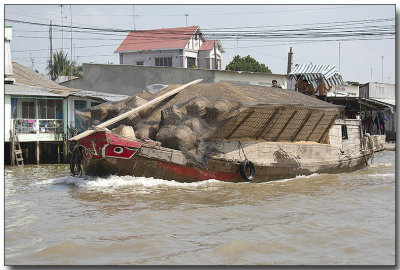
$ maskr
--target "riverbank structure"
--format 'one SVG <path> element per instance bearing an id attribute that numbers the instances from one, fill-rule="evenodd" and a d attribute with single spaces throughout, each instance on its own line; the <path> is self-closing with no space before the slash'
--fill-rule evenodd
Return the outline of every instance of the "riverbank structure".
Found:
<path id="1" fill-rule="evenodd" d="M 20 145 L 22 158 L 25 164 L 54 163 L 62 163 L 67 162 L 67 147 L 68 138 L 83 129 L 78 117 L 75 117 L 74 109 L 80 109 L 92 107 L 107 101 L 117 101 L 127 97 L 123 95 L 115 95 L 69 88 L 61 86 L 42 75 L 26 67 L 15 62 L 12 62 L 12 76 L 7 76 L 13 80 L 7 80 L 4 85 L 5 139 L 5 164 L 15 165 L 18 157 L 15 156 L 19 149 L 15 151 L 16 145 Z"/>

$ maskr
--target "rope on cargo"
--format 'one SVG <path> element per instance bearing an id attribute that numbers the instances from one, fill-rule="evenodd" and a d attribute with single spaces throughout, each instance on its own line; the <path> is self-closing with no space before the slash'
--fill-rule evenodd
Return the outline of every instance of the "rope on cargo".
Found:
<path id="1" fill-rule="evenodd" d="M 239 142 L 239 153 L 240 155 L 240 150 L 241 148 L 245 158 L 245 159 L 240 165 L 240 173 L 243 179 L 249 181 L 253 180 L 256 174 L 256 170 L 254 164 L 250 161 L 247 158 L 242 145 L 240 141 Z M 250 171 L 250 175 L 248 176 L 247 177 L 246 170 L 248 167 Z"/>

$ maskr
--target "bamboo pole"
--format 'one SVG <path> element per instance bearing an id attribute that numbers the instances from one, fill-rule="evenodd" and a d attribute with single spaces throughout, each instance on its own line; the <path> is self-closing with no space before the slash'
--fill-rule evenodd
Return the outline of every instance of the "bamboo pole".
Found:
<path id="1" fill-rule="evenodd" d="M 176 94 L 185 88 L 191 85 L 196 84 L 202 81 L 204 79 L 198 79 L 186 84 L 179 87 L 171 91 L 152 100 L 146 103 L 120 115 L 106 121 L 96 126 L 95 128 L 105 128 L 127 117 L 132 114 L 136 113 L 165 99 L 171 96 Z M 90 135 L 95 132 L 95 129 L 91 129 L 83 132 L 71 138 L 70 140 L 78 140 L 85 137 Z"/>

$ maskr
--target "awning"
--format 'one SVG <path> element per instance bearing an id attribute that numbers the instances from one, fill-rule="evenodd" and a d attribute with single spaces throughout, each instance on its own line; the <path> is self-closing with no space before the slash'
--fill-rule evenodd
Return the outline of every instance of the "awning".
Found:
<path id="1" fill-rule="evenodd" d="M 295 77 L 296 81 L 302 76 L 306 79 L 313 84 L 314 88 L 316 88 L 318 84 L 317 79 L 322 77 L 324 83 L 329 86 L 338 85 L 346 85 L 342 78 L 342 77 L 337 69 L 334 65 L 323 65 L 301 64 L 296 64 L 293 69 L 289 74 L 290 77 Z"/>
<path id="2" fill-rule="evenodd" d="M 396 108 L 395 101 L 395 100 L 382 99 L 370 98 L 361 98 L 360 101 L 360 103 L 370 107 L 377 110 L 382 109 L 389 108 L 393 114 L 395 111 L 395 106 Z"/>

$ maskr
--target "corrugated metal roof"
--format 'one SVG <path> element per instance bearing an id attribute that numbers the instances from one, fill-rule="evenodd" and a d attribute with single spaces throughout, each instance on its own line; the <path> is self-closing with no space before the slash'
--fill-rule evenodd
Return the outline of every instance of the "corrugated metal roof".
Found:
<path id="1" fill-rule="evenodd" d="M 375 102 L 384 104 L 394 106 L 396 106 L 395 101 L 396 100 L 389 99 L 373 98 L 364 98 L 362 99 L 374 101 Z"/>
<path id="2" fill-rule="evenodd" d="M 15 81 L 15 82 L 19 84 L 32 86 L 39 87 L 45 89 L 55 90 L 60 91 L 70 91 L 75 89 L 68 88 L 60 85 L 45 77 L 45 76 L 38 73 L 33 70 L 26 67 L 16 62 L 12 62 L 13 70 Z"/>
<path id="3" fill-rule="evenodd" d="M 128 95 L 123 95 L 106 93 L 93 91 L 83 90 L 82 90 L 78 92 L 71 93 L 71 95 L 76 96 L 85 97 L 95 99 L 100 99 L 106 101 L 111 101 L 111 102 L 124 100 L 125 99 L 129 97 Z"/>
<path id="4" fill-rule="evenodd" d="M 106 101 L 118 101 L 129 97 L 125 95 L 112 94 L 93 91 L 89 91 L 65 87 L 58 84 L 38 73 L 16 62 L 13 62 L 14 79 L 16 80 L 15 84 L 5 84 L 5 94 L 11 95 L 28 96 L 39 96 L 60 97 L 77 96 L 89 98 Z"/>
<path id="5" fill-rule="evenodd" d="M 293 77 L 296 75 L 300 75 L 303 76 L 316 88 L 318 84 L 317 79 L 320 77 L 322 77 L 325 84 L 329 86 L 334 85 L 346 85 L 342 78 L 342 77 L 337 69 L 335 65 L 323 65 L 301 64 L 297 64 L 289 74 Z"/>
<path id="6" fill-rule="evenodd" d="M 195 33 L 199 27 L 197 26 L 189 26 L 191 27 L 171 28 L 163 29 L 145 30 L 130 32 L 128 35 L 115 52 L 127 52 L 147 50 L 168 49 L 175 49 L 184 48 L 191 38 Z"/>
<path id="7" fill-rule="evenodd" d="M 67 93 L 59 94 L 60 93 L 55 93 L 50 90 L 32 86 L 19 84 L 5 84 L 5 89 L 4 94 L 8 95 L 23 96 L 38 96 L 59 97 L 66 97 L 70 94 Z"/>

